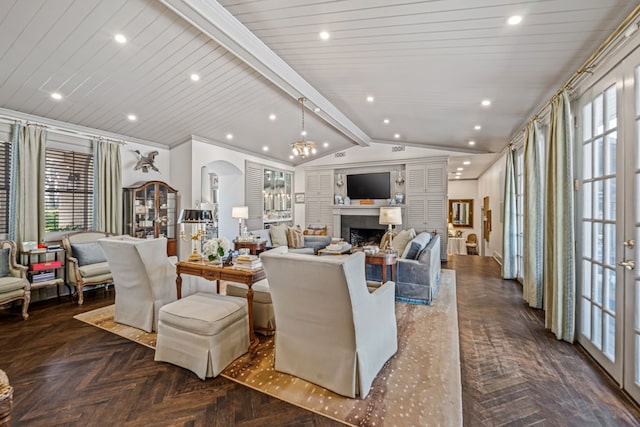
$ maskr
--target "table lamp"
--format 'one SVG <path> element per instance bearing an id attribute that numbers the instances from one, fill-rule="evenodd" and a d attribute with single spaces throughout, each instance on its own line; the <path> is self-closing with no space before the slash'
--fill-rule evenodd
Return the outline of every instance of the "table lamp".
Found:
<path id="1" fill-rule="evenodd" d="M 454 237 L 455 235 L 454 231 L 454 227 L 452 223 L 450 222 L 447 227 L 448 229 L 448 237 Z"/>
<path id="2" fill-rule="evenodd" d="M 381 207 L 379 214 L 379 223 L 382 225 L 388 225 L 389 243 L 386 252 L 389 253 L 394 253 L 392 245 L 393 234 L 392 227 L 394 225 L 398 225 L 402 224 L 402 212 L 400 207 Z"/>
<path id="3" fill-rule="evenodd" d="M 238 240 L 239 240 L 245 235 L 242 231 L 242 223 L 243 219 L 248 219 L 249 215 L 248 208 L 248 206 L 235 206 L 233 207 L 232 208 L 232 215 L 231 213 L 232 218 L 237 219 L 238 219 L 239 223 L 239 229 Z"/>
<path id="4" fill-rule="evenodd" d="M 184 224 L 194 224 L 192 227 L 190 238 L 193 242 L 193 250 L 191 255 L 189 256 L 188 261 L 193 262 L 199 262 L 202 260 L 202 256 L 198 253 L 197 241 L 201 240 L 205 237 L 206 233 L 205 229 L 201 226 L 211 222 L 213 216 L 211 210 L 191 209 L 183 209 L 180 214 L 178 221 L 181 225 L 180 237 L 183 241 L 187 241 L 184 229 Z"/>

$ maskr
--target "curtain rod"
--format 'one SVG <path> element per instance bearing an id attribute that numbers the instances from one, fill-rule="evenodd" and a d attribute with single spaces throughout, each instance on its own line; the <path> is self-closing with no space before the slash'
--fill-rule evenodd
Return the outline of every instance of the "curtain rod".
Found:
<path id="1" fill-rule="evenodd" d="M 42 127 L 54 133 L 66 135 L 88 137 L 86 138 L 116 143 L 122 145 L 128 144 L 123 140 L 118 140 L 98 135 L 95 135 L 83 132 L 67 129 L 62 128 L 50 125 L 40 123 L 30 120 L 24 120 L 4 115 L 0 115 L 0 119 L 4 119 L 6 122 L 13 123 L 23 123 L 29 125 L 33 125 L 37 126 Z"/>
<path id="2" fill-rule="evenodd" d="M 538 111 L 528 122 L 529 123 L 536 120 L 543 113 L 553 100 L 565 90 L 571 87 L 574 82 L 586 72 L 591 72 L 587 69 L 590 68 L 597 57 L 609 46 L 612 41 L 622 33 L 629 24 L 640 12 L 640 5 L 638 5 L 605 40 L 598 48 L 569 79 Z M 523 132 L 527 129 L 525 125 L 518 133 Z"/>

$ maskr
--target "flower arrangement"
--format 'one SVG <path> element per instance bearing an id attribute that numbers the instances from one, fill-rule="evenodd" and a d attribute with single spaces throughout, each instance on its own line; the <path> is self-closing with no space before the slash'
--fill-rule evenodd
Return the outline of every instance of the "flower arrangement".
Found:
<path id="1" fill-rule="evenodd" d="M 221 237 L 217 238 L 213 238 L 206 241 L 203 246 L 203 255 L 207 257 L 209 261 L 213 261 L 220 260 L 227 252 L 231 250 L 231 244 L 229 240 L 225 237 Z"/>

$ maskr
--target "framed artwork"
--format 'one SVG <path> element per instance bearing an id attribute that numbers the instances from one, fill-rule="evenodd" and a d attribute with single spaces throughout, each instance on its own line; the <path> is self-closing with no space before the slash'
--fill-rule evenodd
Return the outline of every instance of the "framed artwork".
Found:
<path id="1" fill-rule="evenodd" d="M 295 203 L 305 203 L 305 194 L 303 193 L 295 193 Z"/>

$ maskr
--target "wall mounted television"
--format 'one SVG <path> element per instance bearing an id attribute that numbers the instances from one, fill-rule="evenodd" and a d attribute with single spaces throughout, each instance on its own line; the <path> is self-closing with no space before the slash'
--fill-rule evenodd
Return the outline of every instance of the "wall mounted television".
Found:
<path id="1" fill-rule="evenodd" d="M 347 175 L 347 196 L 351 199 L 390 199 L 390 172 L 381 172 L 379 173 L 368 173 Z"/>

